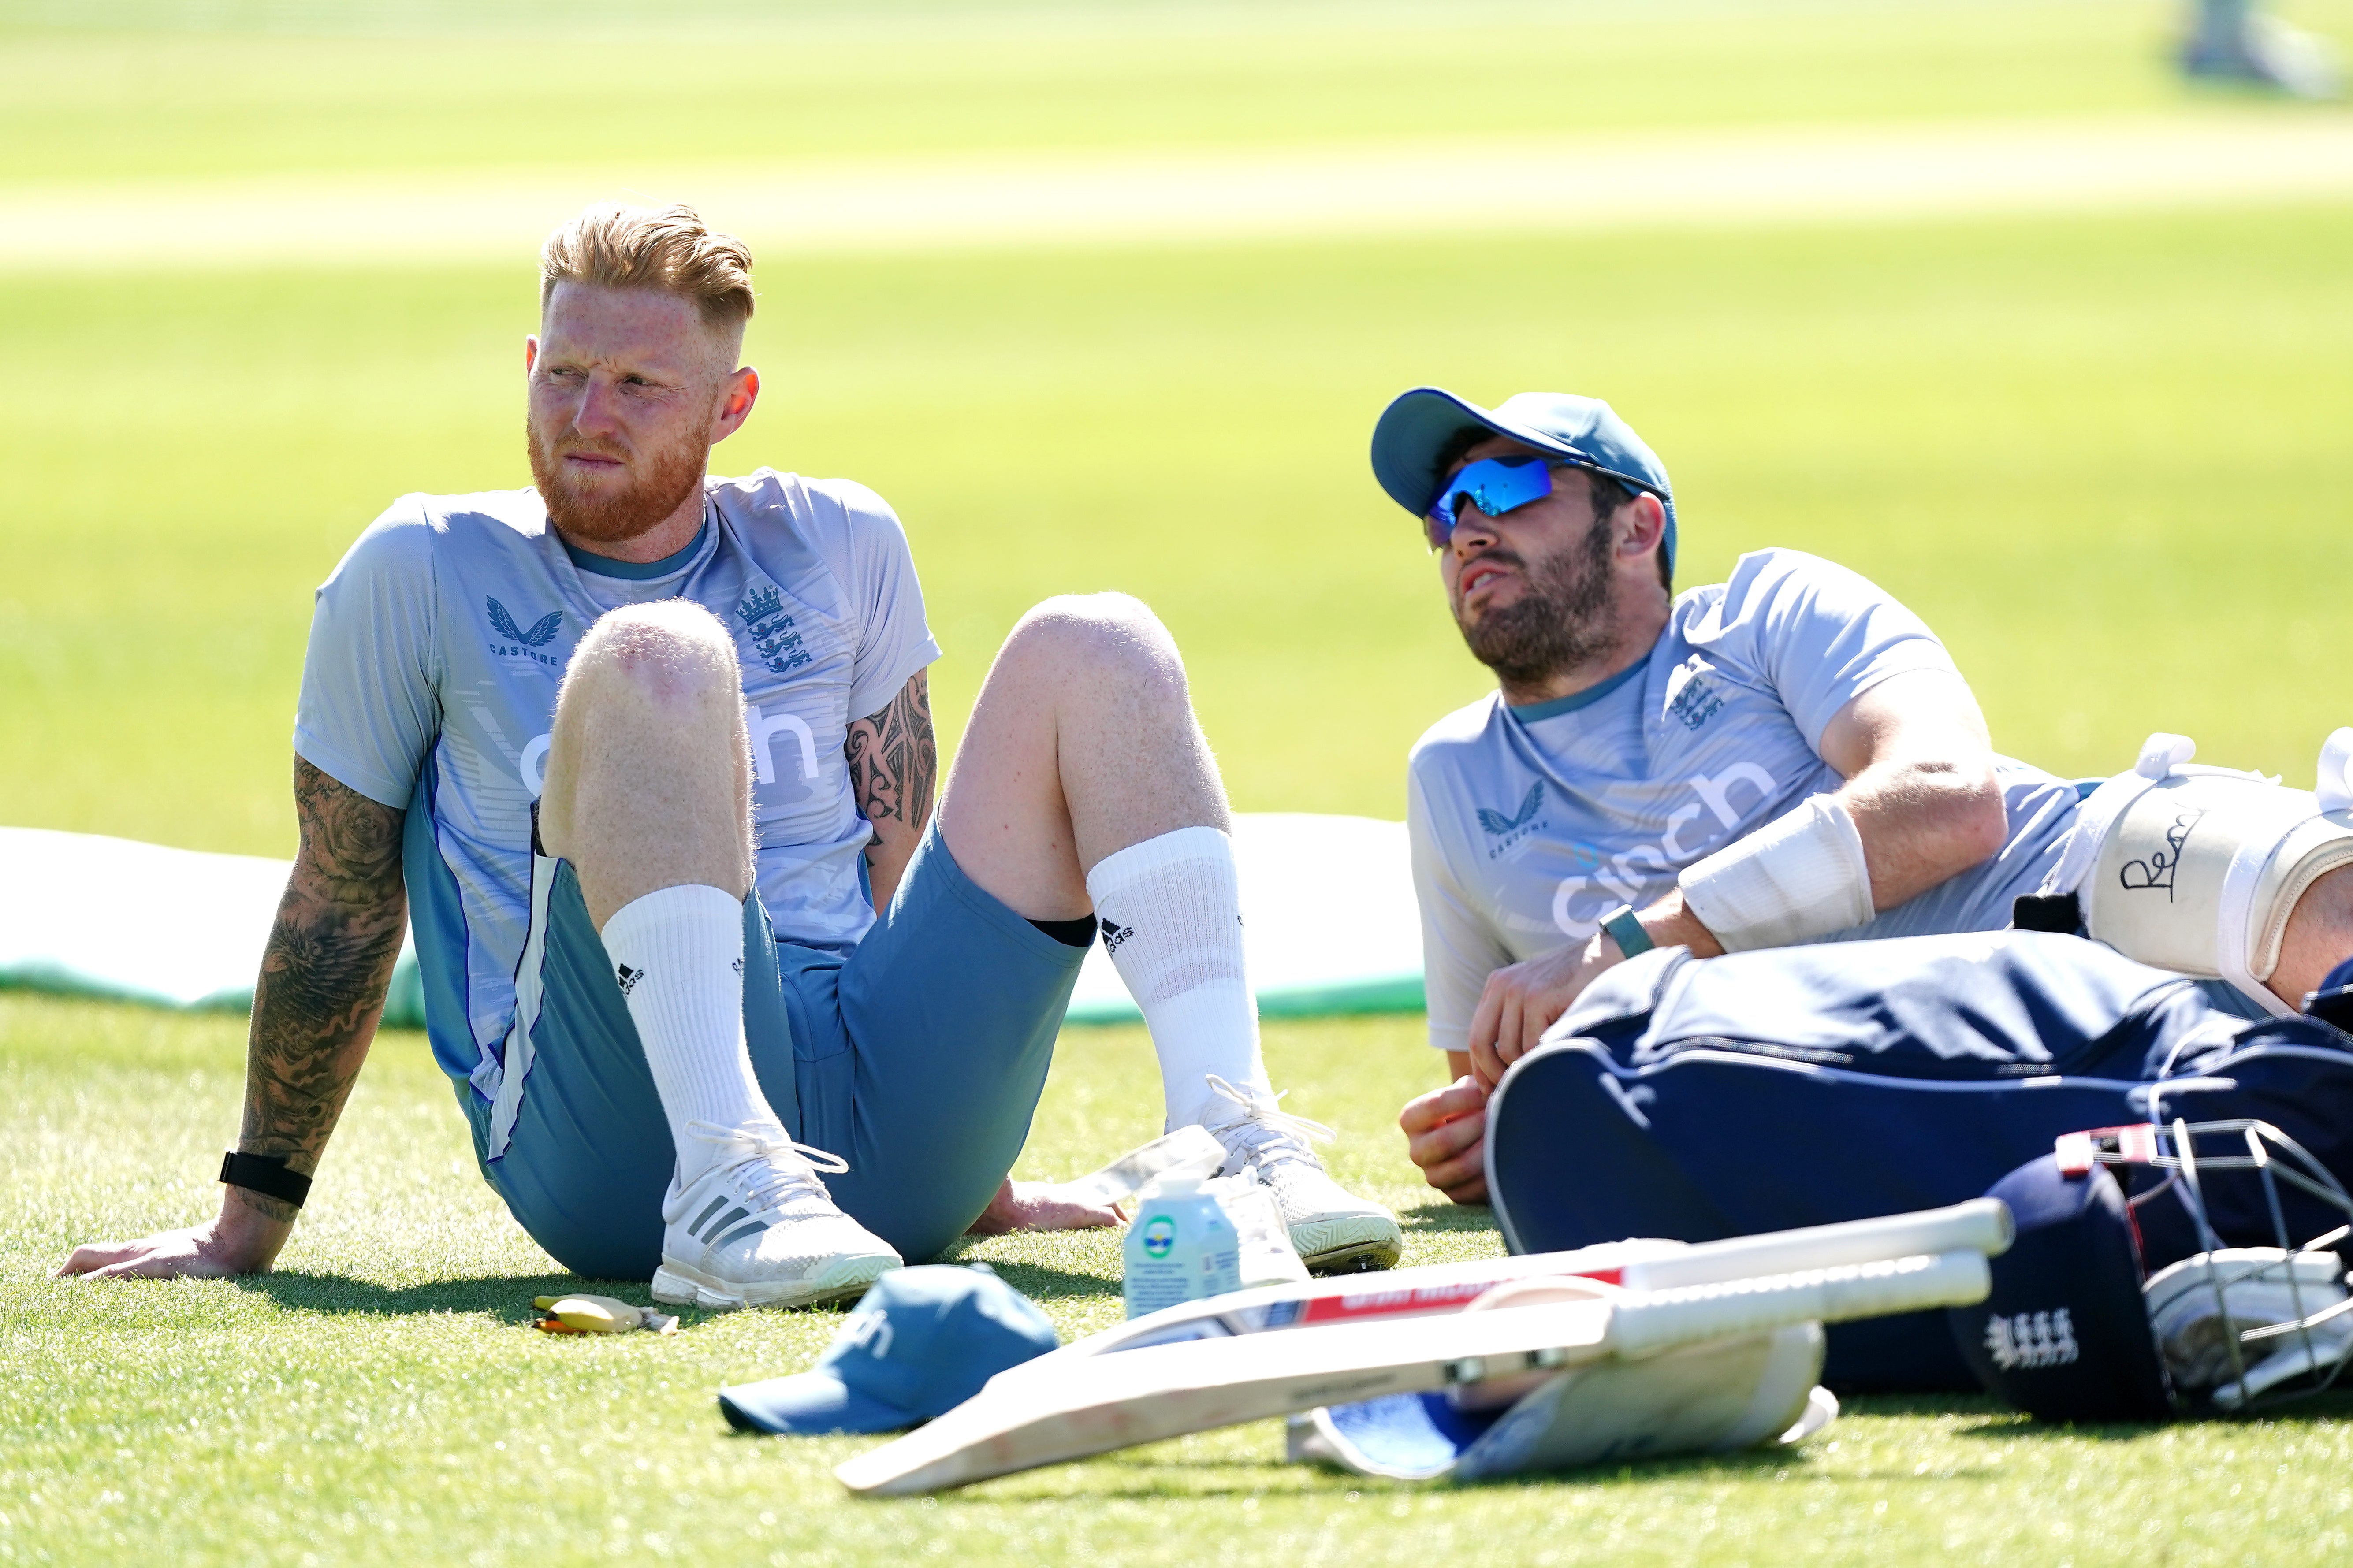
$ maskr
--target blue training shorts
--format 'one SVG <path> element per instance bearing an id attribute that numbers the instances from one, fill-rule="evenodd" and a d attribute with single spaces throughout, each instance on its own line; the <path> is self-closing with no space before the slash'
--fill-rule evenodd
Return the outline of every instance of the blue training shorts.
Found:
<path id="1" fill-rule="evenodd" d="M 1084 950 L 1056 939 L 979 889 L 954 860 L 934 818 L 887 910 L 847 958 L 776 939 L 756 893 L 745 900 L 744 1020 L 751 1060 L 764 1091 L 795 1139 L 840 1155 L 850 1170 L 824 1179 L 839 1205 L 913 1262 L 948 1247 L 983 1210 L 1023 1147 Z M 524 953 L 538 977 L 518 976 L 531 1047 L 505 1147 L 492 1158 L 493 1103 L 458 1083 L 483 1173 L 526 1232 L 569 1270 L 588 1278 L 648 1279 L 659 1263 L 662 1199 L 674 1169 L 674 1145 L 636 1031 L 569 863 L 550 861 L 543 924 Z"/>

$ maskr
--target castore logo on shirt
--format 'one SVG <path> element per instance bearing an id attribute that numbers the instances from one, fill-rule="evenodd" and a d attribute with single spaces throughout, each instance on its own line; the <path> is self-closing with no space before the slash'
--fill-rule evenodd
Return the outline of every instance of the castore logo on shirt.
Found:
<path id="1" fill-rule="evenodd" d="M 494 655 L 525 658 L 558 669 L 563 662 L 552 655 L 537 651 L 554 639 L 562 626 L 563 611 L 553 611 L 536 620 L 529 628 L 522 628 L 495 596 L 486 596 L 487 610 L 493 628 L 505 642 L 488 645 Z"/>

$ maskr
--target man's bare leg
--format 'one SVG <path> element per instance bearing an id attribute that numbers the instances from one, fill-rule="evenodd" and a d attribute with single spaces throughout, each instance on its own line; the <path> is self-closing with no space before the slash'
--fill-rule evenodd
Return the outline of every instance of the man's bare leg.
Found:
<path id="1" fill-rule="evenodd" d="M 709 611 L 680 600 L 616 610 L 597 621 L 575 649 L 558 700 L 540 822 L 543 847 L 571 863 L 645 1052 L 677 1153 L 678 1168 L 664 1205 L 663 1264 L 653 1283 L 658 1299 L 712 1307 L 823 1301 L 858 1293 L 898 1257 L 835 1208 L 760 1089 L 744 1041 L 742 1009 L 743 903 L 751 887 L 750 756 L 734 642 Z"/>
<path id="2" fill-rule="evenodd" d="M 994 661 L 954 761 L 941 809 L 942 827 L 960 867 L 985 889 L 1029 920 L 1069 920 L 1092 912 L 1085 874 L 1108 855 L 1162 834 L 1195 826 L 1228 830 L 1231 821 L 1220 777 L 1192 710 L 1184 666 L 1172 638 L 1146 605 L 1123 594 L 1048 599 L 1018 622 Z"/>
<path id="3" fill-rule="evenodd" d="M 750 886 L 749 753 L 736 650 L 722 626 L 702 607 L 675 601 L 612 611 L 590 628 L 573 656 L 558 699 L 540 823 L 543 847 L 573 865 L 592 922 L 605 938 L 670 1121 L 683 1180 L 691 1181 L 718 1150 L 689 1131 L 699 1121 L 783 1138 L 783 1127 L 760 1091 L 742 1040 L 740 983 L 742 901 Z"/>
<path id="4" fill-rule="evenodd" d="M 1398 1235 L 1393 1217 L 1333 1185 L 1300 1134 L 1313 1127 L 1278 1112 L 1260 1054 L 1256 1014 L 1245 971 L 1227 800 L 1213 758 L 1192 710 L 1182 662 L 1172 638 L 1145 605 L 1124 595 L 1050 599 L 1018 622 L 993 664 L 955 758 L 941 807 L 941 833 L 960 867 L 981 888 L 1029 920 L 1059 921 L 1096 914 L 1115 963 L 1144 1012 L 1161 1066 L 1167 1125 L 1208 1124 L 1229 1148 L 1229 1169 L 1257 1168 L 1312 1262 L 1394 1262 Z M 982 1222 L 1022 1221 L 1021 1205 L 1008 1190 Z"/>
<path id="5" fill-rule="evenodd" d="M 1122 594 L 1049 599 L 1018 623 L 992 665 L 949 775 L 941 809 L 942 833 L 960 867 L 982 888 L 1027 919 L 1056 921 L 1101 913 L 1118 924 L 1120 910 L 1098 911 L 1089 878 L 1114 858 L 1156 840 L 1192 845 L 1211 857 L 1223 851 L 1231 819 L 1213 758 L 1192 710 L 1184 668 L 1172 638 L 1145 605 Z M 1238 1083 L 1264 1082 L 1233 910 L 1226 909 L 1220 929 L 1176 933 L 1189 950 L 1179 961 L 1215 992 L 1210 1016 L 1178 1022 L 1172 1039 L 1151 998 L 1140 995 L 1163 1058 L 1167 1116 L 1172 1126 L 1197 1119 L 1209 1071 Z M 1208 832 L 1183 841 L 1167 837 L 1203 828 Z"/>

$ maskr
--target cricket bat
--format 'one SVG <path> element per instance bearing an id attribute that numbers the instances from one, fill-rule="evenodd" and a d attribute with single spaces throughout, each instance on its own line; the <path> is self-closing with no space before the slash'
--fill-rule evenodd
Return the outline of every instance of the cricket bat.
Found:
<path id="1" fill-rule="evenodd" d="M 1583 1277 L 1636 1290 L 1655 1290 L 1958 1250 L 2000 1255 L 2015 1235 L 2011 1215 L 2000 1199 L 1978 1198 L 1947 1207 L 1692 1245 L 1650 1241 L 1618 1242 L 1567 1251 L 1430 1266 L 1240 1291 L 1166 1308 L 1074 1342 L 999 1374 L 999 1380 L 1051 1375 L 1071 1361 L 1187 1341 L 1340 1323 L 1388 1321 L 1458 1311 L 1498 1284 L 1533 1278 Z"/>
<path id="2" fill-rule="evenodd" d="M 1066 1359 L 1050 1373 L 994 1379 L 979 1394 L 922 1428 L 838 1467 L 836 1475 L 854 1494 L 895 1495 L 933 1491 L 1179 1435 L 1325 1405 L 1647 1354 L 1720 1337 L 1974 1302 L 1990 1290 L 1985 1252 L 1966 1246 L 1941 1253 L 1639 1291 L 1601 1300 L 1336 1323 L 1297 1333 L 1248 1333 L 1150 1345 L 1113 1355 Z"/>

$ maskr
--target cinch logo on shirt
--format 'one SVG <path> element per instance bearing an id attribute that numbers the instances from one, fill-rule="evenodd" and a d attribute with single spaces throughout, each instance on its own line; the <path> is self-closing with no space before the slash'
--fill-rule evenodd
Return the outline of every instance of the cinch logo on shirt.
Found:
<path id="1" fill-rule="evenodd" d="M 1641 906 L 1652 881 L 1674 878 L 1679 869 L 1707 854 L 1706 847 L 1683 845 L 1681 834 L 1704 815 L 1713 815 L 1727 834 L 1736 835 L 1743 826 L 1742 812 L 1733 805 L 1733 785 L 1745 783 L 1757 792 L 1760 805 L 1773 801 L 1778 785 L 1770 772 L 1746 761 L 1730 763 L 1718 775 L 1695 774 L 1686 781 L 1704 805 L 1683 805 L 1670 813 L 1659 839 L 1634 846 L 1612 858 L 1609 869 L 1597 869 L 1592 876 L 1573 875 L 1558 880 L 1550 909 L 1555 925 L 1571 939 L 1582 940 L 1594 934 L 1602 913 L 1619 902 Z M 1582 913 L 1572 908 L 1572 900 L 1581 894 L 1591 900 L 1589 912 Z M 1592 883 L 1599 883 L 1601 894 L 1587 892 Z"/>
<path id="2" fill-rule="evenodd" d="M 526 658 L 559 669 L 562 662 L 553 655 L 536 651 L 553 640 L 561 629 L 563 611 L 553 611 L 539 618 L 527 629 L 521 627 L 497 597 L 486 597 L 487 609 L 493 628 L 507 643 L 488 645 L 494 655 Z"/>

